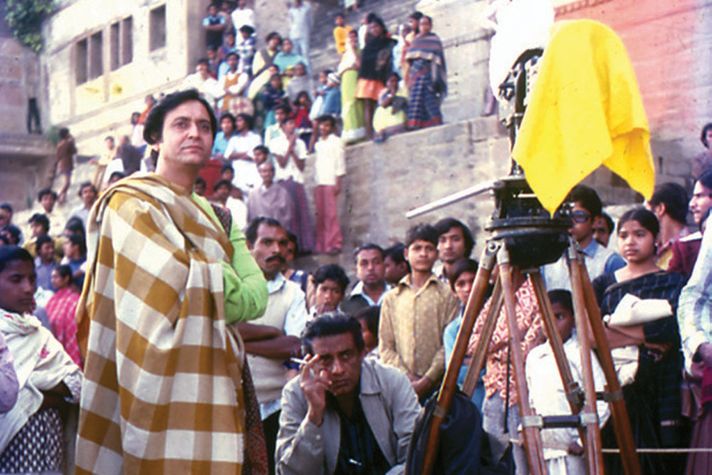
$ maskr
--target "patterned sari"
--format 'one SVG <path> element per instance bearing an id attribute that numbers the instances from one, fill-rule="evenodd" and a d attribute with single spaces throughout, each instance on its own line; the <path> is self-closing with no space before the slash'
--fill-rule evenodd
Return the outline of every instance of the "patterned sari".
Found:
<path id="1" fill-rule="evenodd" d="M 410 94 L 409 98 L 407 115 L 408 119 L 407 124 L 408 128 L 422 128 L 442 124 L 440 105 L 447 92 L 447 76 L 443 46 L 438 36 L 432 33 L 425 36 L 416 37 L 408 49 L 405 58 L 409 65 L 407 83 Z"/>
<path id="2" fill-rule="evenodd" d="M 672 346 L 664 352 L 639 345 L 639 367 L 633 382 L 623 387 L 624 397 L 629 415 L 635 446 L 639 448 L 681 447 L 681 395 L 682 355 L 680 351 L 680 339 L 676 316 L 671 316 L 643 324 L 646 342 Z M 682 275 L 660 271 L 644 275 L 627 281 L 617 282 L 614 274 L 605 274 L 594 280 L 602 315 L 612 314 L 624 296 L 630 294 L 641 299 L 667 299 L 675 311 L 680 292 L 684 284 Z M 684 466 L 684 459 L 660 454 L 640 454 L 642 473 L 651 475 L 680 473 Z M 623 473 L 619 455 L 604 456 L 607 474 Z M 602 434 L 604 447 L 617 446 L 612 428 L 612 422 L 608 422 Z"/>

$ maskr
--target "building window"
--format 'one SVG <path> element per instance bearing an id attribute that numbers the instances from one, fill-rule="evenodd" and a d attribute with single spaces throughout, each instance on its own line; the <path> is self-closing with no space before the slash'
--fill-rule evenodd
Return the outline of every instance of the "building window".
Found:
<path id="1" fill-rule="evenodd" d="M 165 47 L 166 43 L 166 6 L 162 5 L 150 11 L 149 34 L 149 50 L 152 51 Z"/>
<path id="2" fill-rule="evenodd" d="M 110 28 L 110 66 L 113 71 L 131 62 L 133 55 L 132 17 L 127 18 L 113 23 Z"/>
<path id="3" fill-rule="evenodd" d="M 89 79 L 95 79 L 103 74 L 103 33 L 100 31 L 90 36 L 89 51 L 89 60 L 88 64 L 89 74 Z"/>
<path id="4" fill-rule="evenodd" d="M 75 49 L 76 55 L 76 62 L 75 66 L 76 70 L 76 83 L 81 84 L 85 83 L 88 79 L 88 72 L 87 68 L 88 62 L 88 43 L 86 37 L 76 43 Z"/>

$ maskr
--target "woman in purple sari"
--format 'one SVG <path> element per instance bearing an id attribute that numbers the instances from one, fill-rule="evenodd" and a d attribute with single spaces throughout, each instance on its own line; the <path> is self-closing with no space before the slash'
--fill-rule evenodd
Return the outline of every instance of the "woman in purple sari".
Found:
<path id="1" fill-rule="evenodd" d="M 431 32 L 432 28 L 432 19 L 424 15 L 420 20 L 420 33 L 413 41 L 408 49 L 405 58 L 409 65 L 407 84 L 409 91 L 409 97 L 407 115 L 407 129 L 418 129 L 442 124 L 442 115 L 440 109 L 440 105 L 447 91 L 447 74 L 443 46 L 438 36 Z"/>

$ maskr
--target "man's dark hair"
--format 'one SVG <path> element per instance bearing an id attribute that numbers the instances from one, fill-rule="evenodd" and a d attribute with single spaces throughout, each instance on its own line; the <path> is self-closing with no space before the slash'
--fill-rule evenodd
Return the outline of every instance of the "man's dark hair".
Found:
<path id="1" fill-rule="evenodd" d="M 41 213 L 34 213 L 27 222 L 30 224 L 37 224 L 41 226 L 44 230 L 45 234 L 49 232 L 50 227 L 50 223 L 49 219 L 45 214 Z"/>
<path id="2" fill-rule="evenodd" d="M 259 145 L 255 147 L 254 146 L 253 152 L 256 151 L 258 151 L 266 154 L 267 155 L 271 154 L 269 148 L 263 145 Z"/>
<path id="3" fill-rule="evenodd" d="M 458 260 L 454 263 L 453 269 L 451 273 L 448 277 L 451 289 L 454 291 L 455 289 L 455 283 L 462 274 L 466 272 L 477 273 L 478 268 L 478 264 L 475 260 L 467 258 L 463 258 Z"/>
<path id="4" fill-rule="evenodd" d="M 70 235 L 65 237 L 71 244 L 79 247 L 80 255 L 85 256 L 87 251 L 85 239 L 83 235 L 75 234 Z"/>
<path id="5" fill-rule="evenodd" d="M 63 128 L 59 129 L 58 135 L 60 139 L 64 139 L 68 137 L 70 132 L 68 128 Z"/>
<path id="6" fill-rule="evenodd" d="M 237 114 L 236 119 L 239 118 L 243 119 L 247 125 L 248 130 L 252 130 L 254 126 L 254 118 L 252 115 L 245 113 L 241 113 Z"/>
<path id="7" fill-rule="evenodd" d="M 303 352 L 312 355 L 313 351 L 312 343 L 314 339 L 324 337 L 339 335 L 346 333 L 350 333 L 358 351 L 362 351 L 365 345 L 363 339 L 359 322 L 354 317 L 348 316 L 339 312 L 328 312 L 308 322 L 301 336 Z"/>
<path id="8" fill-rule="evenodd" d="M 80 198 L 83 191 L 83 190 L 87 188 L 91 188 L 94 192 L 96 194 L 98 194 L 98 191 L 96 187 L 89 181 L 85 181 L 80 184 L 78 195 Z"/>
<path id="9" fill-rule="evenodd" d="M 234 169 L 231 164 L 224 164 L 221 170 L 221 174 L 229 170 L 230 171 L 234 173 Z"/>
<path id="10" fill-rule="evenodd" d="M 367 329 L 375 336 L 378 337 L 379 324 L 380 316 L 380 306 L 368 306 L 358 311 L 354 316 L 358 321 L 365 321 Z"/>
<path id="11" fill-rule="evenodd" d="M 577 185 L 572 190 L 569 196 L 571 202 L 577 202 L 591 214 L 591 218 L 601 215 L 602 211 L 602 203 L 596 191 L 592 188 L 585 185 Z"/>
<path id="12" fill-rule="evenodd" d="M 701 132 L 701 137 L 700 137 L 702 144 L 706 147 L 704 148 L 709 148 L 711 144 L 709 144 L 706 136 L 708 132 L 708 131 L 712 130 L 712 122 L 705 124 Z"/>
<path id="13" fill-rule="evenodd" d="M 470 256 L 475 243 L 474 239 L 470 230 L 463 222 L 451 217 L 447 217 L 438 221 L 434 226 L 438 233 L 438 238 L 453 228 L 457 228 L 461 230 L 465 244 L 465 252 L 464 257 L 468 257 Z"/>
<path id="14" fill-rule="evenodd" d="M 54 249 L 54 241 L 50 236 L 46 235 L 42 235 L 37 238 L 35 245 L 35 249 L 37 254 L 39 254 L 39 252 L 43 244 L 50 243 Z"/>
<path id="15" fill-rule="evenodd" d="M 0 232 L 8 238 L 12 239 L 12 242 L 6 239 L 7 243 L 11 245 L 18 244 L 20 240 L 21 234 L 21 230 L 16 226 L 12 224 L 7 224 L 9 225 L 4 226 Z"/>
<path id="16" fill-rule="evenodd" d="M 57 193 L 52 190 L 49 188 L 42 188 L 38 193 L 38 202 L 41 202 L 44 196 L 49 195 L 51 195 L 56 202 L 57 198 Z"/>
<path id="17" fill-rule="evenodd" d="M 236 121 L 235 117 L 232 113 L 228 112 L 225 112 L 221 114 L 219 121 L 221 124 L 224 119 L 228 119 L 232 122 L 231 123 L 234 130 L 236 126 Z"/>
<path id="18" fill-rule="evenodd" d="M 649 202 L 651 206 L 656 206 L 664 203 L 666 212 L 672 219 L 685 225 L 687 217 L 689 198 L 688 194 L 684 187 L 676 183 L 669 183 L 664 183 L 655 188 L 655 190 Z"/>
<path id="19" fill-rule="evenodd" d="M 232 51 L 225 56 L 225 58 L 226 60 L 233 56 L 237 59 L 239 59 L 239 55 L 236 52 Z"/>
<path id="20" fill-rule="evenodd" d="M 408 270 L 410 273 L 410 266 L 404 255 L 405 247 L 404 243 L 397 243 L 389 247 L 384 250 L 384 259 L 389 258 L 396 264 L 404 263 L 408 266 Z"/>
<path id="21" fill-rule="evenodd" d="M 418 224 L 410 228 L 407 232 L 404 246 L 409 247 L 414 241 L 419 240 L 429 242 L 437 247 L 439 234 L 435 227 L 429 224 L 421 223 L 423 224 Z"/>
<path id="22" fill-rule="evenodd" d="M 200 176 L 197 176 L 194 182 L 194 186 L 197 185 L 199 185 L 206 186 L 207 184 L 205 180 L 205 179 Z"/>
<path id="23" fill-rule="evenodd" d="M 335 16 L 335 18 L 340 18 L 338 17 L 344 18 L 345 18 L 345 17 L 344 13 L 340 12 L 338 12 Z"/>
<path id="24" fill-rule="evenodd" d="M 336 129 L 336 121 L 334 117 L 330 115 L 321 115 L 323 116 L 319 116 L 316 120 L 318 123 L 325 122 L 325 121 L 330 123 L 332 129 L 332 133 L 336 132 L 335 127 Z"/>
<path id="25" fill-rule="evenodd" d="M 67 231 L 72 235 L 79 235 L 83 238 L 85 235 L 85 229 L 83 221 L 78 217 L 75 216 L 70 218 L 65 225 L 64 230 Z"/>
<path id="26" fill-rule="evenodd" d="M 275 37 L 280 39 L 280 44 L 281 42 L 281 35 L 278 33 L 273 31 L 268 34 L 265 39 L 265 43 L 269 43 Z"/>
<path id="27" fill-rule="evenodd" d="M 288 116 L 291 112 L 291 108 L 288 104 L 282 103 L 274 107 L 275 112 L 279 111 L 283 111 Z"/>
<path id="28" fill-rule="evenodd" d="M 357 262 L 358 256 L 359 253 L 366 250 L 375 250 L 380 253 L 382 260 L 385 256 L 384 249 L 380 246 L 374 243 L 369 242 L 363 244 L 359 246 L 354 249 L 353 254 L 354 262 Z"/>
<path id="29" fill-rule="evenodd" d="M 419 21 L 423 16 L 423 13 L 419 11 L 416 11 L 409 15 L 409 19 L 414 19 Z"/>
<path id="30" fill-rule="evenodd" d="M 204 65 L 208 67 L 209 69 L 210 63 L 208 58 L 199 58 L 196 63 L 196 67 L 200 65 Z M 210 47 L 207 48 L 210 49 Z"/>
<path id="31" fill-rule="evenodd" d="M 212 136 L 214 136 L 218 127 L 216 118 L 209 103 L 204 99 L 196 89 L 189 89 L 172 93 L 167 95 L 151 109 L 145 122 L 143 137 L 147 143 L 152 145 L 157 143 L 161 140 L 163 127 L 166 114 L 173 110 L 182 104 L 189 101 L 197 101 L 201 103 L 208 113 L 211 128 Z"/>
<path id="32" fill-rule="evenodd" d="M 10 203 L 5 202 L 1 204 L 0 205 L 0 209 L 2 209 L 6 211 L 11 214 L 14 214 L 14 211 Z"/>
<path id="33" fill-rule="evenodd" d="M 555 289 L 548 292 L 548 296 L 550 301 L 552 305 L 557 303 L 569 311 L 573 315 L 574 311 L 572 299 L 572 295 L 570 291 L 563 289 Z"/>
<path id="34" fill-rule="evenodd" d="M 33 258 L 29 252 L 21 247 L 13 245 L 0 246 L 0 272 L 4 271 L 8 264 L 17 261 L 21 261 L 33 263 Z M 360 326 L 359 328 L 359 334 L 360 332 Z"/>
<path id="35" fill-rule="evenodd" d="M 699 176 L 697 181 L 699 181 L 705 188 L 712 189 L 712 169 L 707 169 Z"/>
<path id="36" fill-rule="evenodd" d="M 613 220 L 610 215 L 604 212 L 602 212 L 600 216 L 604 219 L 608 228 L 610 234 L 614 233 L 615 229 L 615 224 Z"/>
<path id="37" fill-rule="evenodd" d="M 296 234 L 292 232 L 287 230 L 287 237 L 289 241 L 289 242 L 293 244 L 295 249 L 295 256 L 299 254 L 299 240 Z"/>
<path id="38" fill-rule="evenodd" d="M 262 216 L 260 216 L 255 218 L 250 222 L 245 231 L 245 236 L 247 241 L 251 246 L 255 243 L 257 238 L 259 226 L 263 224 L 267 226 L 276 227 L 283 227 L 279 221 L 273 218 Z"/>
<path id="39" fill-rule="evenodd" d="M 217 191 L 220 187 L 226 186 L 230 189 L 232 189 L 232 183 L 228 180 L 218 180 L 213 186 L 213 191 Z"/>
<path id="40" fill-rule="evenodd" d="M 314 281 L 317 286 L 328 280 L 334 281 L 339 287 L 344 294 L 349 283 L 349 279 L 342 267 L 336 264 L 327 264 L 319 267 L 314 275 Z"/>
<path id="41" fill-rule="evenodd" d="M 109 177 L 109 181 L 111 181 L 115 179 L 118 180 L 122 179 L 126 177 L 126 174 L 122 172 L 118 171 L 114 171 Z"/>

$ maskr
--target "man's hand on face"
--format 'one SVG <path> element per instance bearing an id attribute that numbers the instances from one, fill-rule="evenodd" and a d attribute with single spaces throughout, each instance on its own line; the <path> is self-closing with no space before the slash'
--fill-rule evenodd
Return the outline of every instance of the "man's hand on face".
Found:
<path id="1" fill-rule="evenodd" d="M 300 372 L 300 386 L 304 394 L 308 404 L 307 418 L 318 427 L 322 424 L 326 405 L 326 392 L 330 384 L 328 377 L 325 370 L 319 368 L 319 355 L 314 356 L 308 355 L 306 358 L 306 364 L 302 365 Z"/>

